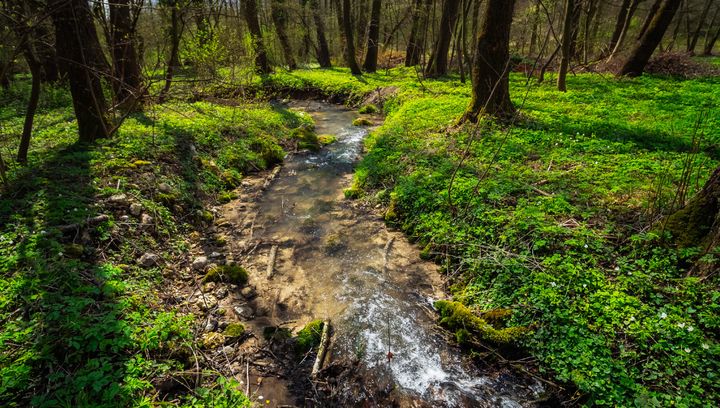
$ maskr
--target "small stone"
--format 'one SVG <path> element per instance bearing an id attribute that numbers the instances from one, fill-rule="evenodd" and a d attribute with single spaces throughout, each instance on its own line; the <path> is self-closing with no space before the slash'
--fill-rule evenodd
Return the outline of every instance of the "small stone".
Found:
<path id="1" fill-rule="evenodd" d="M 224 287 L 219 287 L 215 293 L 215 296 L 219 299 L 223 299 L 228 296 L 228 289 Z"/>
<path id="2" fill-rule="evenodd" d="M 214 259 L 220 258 L 224 257 L 224 255 L 218 252 L 212 252 L 209 256 L 209 258 Z"/>
<path id="3" fill-rule="evenodd" d="M 136 217 L 140 215 L 141 214 L 143 210 L 143 206 L 141 204 L 137 203 L 131 203 L 129 209 L 130 214 Z"/>
<path id="4" fill-rule="evenodd" d="M 251 286 L 247 286 L 241 290 L 241 294 L 244 298 L 248 299 L 252 299 L 256 297 L 257 295 L 256 290 Z"/>
<path id="5" fill-rule="evenodd" d="M 225 340 L 225 336 L 223 334 L 215 332 L 210 332 L 204 334 L 202 338 L 201 343 L 206 349 L 216 348 L 224 344 Z"/>
<path id="6" fill-rule="evenodd" d="M 143 213 L 141 217 L 141 224 L 145 226 L 148 226 L 153 224 L 154 220 L 155 219 L 151 216 L 145 213 Z"/>
<path id="7" fill-rule="evenodd" d="M 204 285 L 204 287 L 205 291 L 210 292 L 215 290 L 216 286 L 216 282 L 209 282 Z"/>
<path id="8" fill-rule="evenodd" d="M 121 221 L 125 222 L 129 221 L 130 217 L 127 215 L 122 215 L 120 218 Z"/>
<path id="9" fill-rule="evenodd" d="M 222 350 L 225 355 L 231 356 L 234 352 L 234 348 L 230 346 L 224 346 Z"/>
<path id="10" fill-rule="evenodd" d="M 195 270 L 200 271 L 204 271 L 205 267 L 207 266 L 208 258 L 204 256 L 198 256 L 192 263 L 192 268 Z"/>
<path id="11" fill-rule="evenodd" d="M 150 267 L 155 266 L 159 264 L 161 259 L 157 254 L 149 252 L 147 252 L 140 257 L 138 261 L 139 264 L 145 267 Z"/>
<path id="12" fill-rule="evenodd" d="M 250 307 L 246 305 L 241 305 L 243 306 L 237 306 L 233 308 L 233 310 L 238 317 L 242 319 L 248 320 L 253 318 L 254 316 L 254 310 Z"/>
<path id="13" fill-rule="evenodd" d="M 167 194 L 171 192 L 172 192 L 172 187 L 168 184 L 164 182 L 163 182 L 158 185 L 158 190 L 163 193 Z"/>
<path id="14" fill-rule="evenodd" d="M 200 296 L 196 301 L 196 306 L 203 310 L 210 310 L 218 306 L 218 299 L 214 296 L 209 294 L 205 294 Z"/>
<path id="15" fill-rule="evenodd" d="M 127 201 L 127 195 L 123 193 L 119 193 L 121 194 L 116 194 L 109 197 L 108 201 L 112 203 L 119 204 L 126 203 Z"/>
<path id="16" fill-rule="evenodd" d="M 205 332 L 209 332 L 213 331 L 218 327 L 218 323 L 217 321 L 213 319 L 209 319 L 205 324 L 204 329 Z"/>

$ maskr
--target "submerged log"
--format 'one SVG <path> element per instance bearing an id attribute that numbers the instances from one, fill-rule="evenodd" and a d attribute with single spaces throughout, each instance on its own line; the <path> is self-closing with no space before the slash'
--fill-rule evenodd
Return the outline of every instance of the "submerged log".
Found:
<path id="1" fill-rule="evenodd" d="M 278 247 L 278 245 L 272 245 L 269 256 L 269 258 L 266 271 L 267 278 L 269 279 L 273 276 L 274 272 L 274 266 L 276 258 Z"/>

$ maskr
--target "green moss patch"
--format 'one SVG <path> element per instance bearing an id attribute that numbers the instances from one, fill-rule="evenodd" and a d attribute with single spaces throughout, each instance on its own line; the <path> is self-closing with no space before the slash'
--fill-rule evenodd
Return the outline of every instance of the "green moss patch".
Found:
<path id="1" fill-rule="evenodd" d="M 244 285 L 248 282 L 249 276 L 247 270 L 241 266 L 236 264 L 229 264 L 227 265 L 221 265 L 211 268 L 206 274 L 203 279 L 203 283 L 210 282 L 221 282 L 239 285 Z"/>
<path id="2" fill-rule="evenodd" d="M 450 330 L 455 332 L 458 343 L 466 343 L 475 338 L 496 343 L 508 343 L 517 341 L 530 331 L 524 327 L 495 328 L 485 320 L 477 316 L 465 306 L 458 302 L 441 300 L 435 302 L 434 307 L 440 312 L 440 324 Z"/>
<path id="3" fill-rule="evenodd" d="M 318 319 L 310 322 L 302 329 L 298 333 L 295 338 L 296 342 L 296 351 L 300 353 L 305 353 L 316 347 L 320 344 L 321 337 L 324 324 L 322 320 Z"/>
<path id="4" fill-rule="evenodd" d="M 228 338 L 237 338 L 242 336 L 245 334 L 246 330 L 244 325 L 240 323 L 230 323 L 223 332 L 223 335 Z"/>

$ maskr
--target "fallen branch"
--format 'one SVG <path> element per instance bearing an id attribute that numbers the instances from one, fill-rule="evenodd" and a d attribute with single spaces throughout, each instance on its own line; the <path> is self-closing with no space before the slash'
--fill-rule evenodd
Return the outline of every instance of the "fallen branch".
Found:
<path id="1" fill-rule="evenodd" d="M 102 214 L 97 216 L 88 218 L 83 221 L 78 223 L 58 226 L 58 229 L 62 232 L 69 232 L 74 230 L 78 230 L 83 227 L 88 226 L 93 226 L 109 220 L 109 216 L 105 214 Z"/>
<path id="2" fill-rule="evenodd" d="M 276 178 L 280 171 L 282 167 L 280 166 L 276 166 L 271 173 L 267 178 L 264 183 L 262 189 L 264 190 L 268 188 L 272 181 Z"/>
<path id="3" fill-rule="evenodd" d="M 323 363 L 327 350 L 330 337 L 330 320 L 328 319 L 324 321 L 320 344 L 317 355 L 311 374 L 312 379 L 316 378 L 319 372 L 322 367 Z"/>
<path id="4" fill-rule="evenodd" d="M 386 273 L 388 268 L 389 258 L 390 253 L 392 245 L 396 237 L 392 237 L 386 244 L 384 250 L 384 258 L 383 273 Z"/>
<path id="5" fill-rule="evenodd" d="M 266 271 L 267 278 L 269 279 L 273 276 L 274 270 L 274 264 L 275 264 L 278 247 L 278 245 L 272 245 L 270 252 L 269 258 Z"/>

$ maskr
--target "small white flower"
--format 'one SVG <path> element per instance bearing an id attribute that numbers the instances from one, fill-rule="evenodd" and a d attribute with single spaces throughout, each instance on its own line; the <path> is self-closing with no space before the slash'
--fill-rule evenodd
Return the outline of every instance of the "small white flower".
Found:
<path id="1" fill-rule="evenodd" d="M 686 348 L 683 350 L 687 353 L 690 353 L 691 351 L 691 349 L 690 348 Z"/>
<path id="2" fill-rule="evenodd" d="M 617 266 L 613 269 L 616 271 L 620 271 L 620 267 L 618 266 Z"/>
<path id="3" fill-rule="evenodd" d="M 636 320 L 634 316 L 631 316 L 630 319 L 630 321 L 634 322 Z"/>
<path id="4" fill-rule="evenodd" d="M 585 243 L 584 248 L 588 248 L 588 245 L 586 244 Z"/>
<path id="5" fill-rule="evenodd" d="M 553 287 L 556 287 L 557 286 L 556 282 L 552 282 L 549 284 Z"/>
<path id="6" fill-rule="evenodd" d="M 59 256 L 63 256 L 63 252 L 59 252 L 58 255 Z"/>
<path id="7" fill-rule="evenodd" d="M 45 235 L 47 232 L 44 230 L 40 231 L 41 236 L 42 235 Z"/>
<path id="8" fill-rule="evenodd" d="M 583 286 L 582 284 L 583 288 L 587 288 L 587 284 L 583 284 Z"/>
<path id="9" fill-rule="evenodd" d="M 678 323 L 677 326 L 682 329 L 683 328 L 685 327 L 685 323 Z"/>
<path id="10" fill-rule="evenodd" d="M 628 272 L 628 275 L 631 276 L 632 274 L 632 272 Z"/>
<path id="11" fill-rule="evenodd" d="M 660 318 L 663 319 L 667 318 L 667 314 L 664 312 L 663 311 L 660 315 Z"/>
<path id="12" fill-rule="evenodd" d="M 264 398 L 261 394 L 261 396 L 258 396 L 258 400 L 262 400 Z"/>
<path id="13" fill-rule="evenodd" d="M 691 326 L 689 326 L 687 329 L 688 332 L 691 332 L 695 329 Z"/>
<path id="14" fill-rule="evenodd" d="M 702 347 L 705 350 L 707 350 L 711 347 L 708 344 L 704 343 L 703 342 Z"/>

